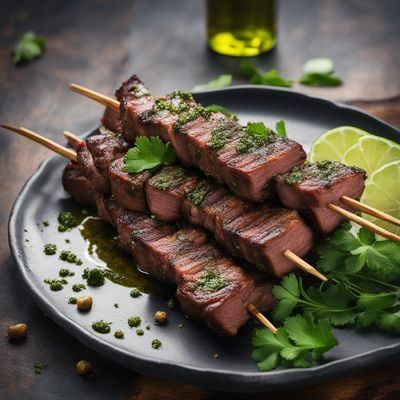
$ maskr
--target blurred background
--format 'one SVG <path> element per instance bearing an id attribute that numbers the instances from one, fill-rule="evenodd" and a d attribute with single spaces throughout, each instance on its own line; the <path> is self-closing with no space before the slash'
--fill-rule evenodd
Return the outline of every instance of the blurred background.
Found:
<path id="1" fill-rule="evenodd" d="M 81 134 L 97 125 L 102 111 L 100 106 L 68 91 L 68 83 L 75 82 L 110 95 L 131 73 L 137 73 L 156 94 L 163 94 L 175 88 L 188 89 L 211 80 L 221 74 L 231 74 L 235 85 L 249 82 L 239 72 L 240 58 L 224 56 L 211 51 L 207 45 L 206 0 L 36 0 L 0 0 L 0 122 L 25 126 L 61 142 L 63 129 Z M 59 398 L 159 398 L 156 388 L 163 388 L 168 393 L 178 393 L 182 396 L 202 399 L 211 398 L 206 391 L 198 391 L 190 387 L 144 378 L 111 364 L 80 344 L 43 315 L 32 303 L 15 273 L 15 266 L 8 249 L 6 229 L 11 206 L 23 184 L 49 152 L 36 144 L 2 131 L 0 135 L 0 273 L 0 327 L 3 331 L 13 320 L 24 321 L 31 327 L 28 341 L 22 349 L 0 340 L 1 362 L 8 367 L 0 369 L 0 398 L 48 399 Z M 295 83 L 291 89 L 356 105 L 400 127 L 400 1 L 393 0 L 276 0 L 277 43 L 275 48 L 252 60 L 257 67 L 266 70 L 277 69 L 282 76 L 299 81 L 305 61 L 315 57 L 328 57 L 334 61 L 336 74 L 344 81 L 340 87 L 311 87 Z M 20 66 L 13 65 L 12 49 L 27 30 L 46 37 L 46 47 L 42 57 Z M 77 379 L 73 367 L 79 358 L 92 359 L 96 365 L 97 383 Z M 39 380 L 32 373 L 32 366 L 39 356 L 52 366 Z M 334 399 L 336 388 L 333 384 L 324 388 L 325 393 L 330 390 Z M 379 376 L 380 381 L 391 379 L 390 375 L 383 373 Z M 311 391 L 303 390 L 304 398 L 309 398 Z"/>

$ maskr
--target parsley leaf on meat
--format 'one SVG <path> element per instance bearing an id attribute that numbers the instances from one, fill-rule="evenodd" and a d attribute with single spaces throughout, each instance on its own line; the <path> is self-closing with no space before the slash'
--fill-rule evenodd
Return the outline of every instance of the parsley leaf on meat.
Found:
<path id="1" fill-rule="evenodd" d="M 246 132 L 247 134 L 260 139 L 265 139 L 272 133 L 271 129 L 267 128 L 263 122 L 249 122 L 246 128 Z"/>
<path id="2" fill-rule="evenodd" d="M 279 136 L 283 137 L 287 137 L 286 129 L 285 125 L 285 121 L 281 120 L 276 123 L 276 132 Z"/>
<path id="3" fill-rule="evenodd" d="M 165 165 L 171 165 L 175 160 L 175 153 L 169 143 L 164 143 L 157 137 L 145 137 L 141 136 L 136 138 L 135 147 L 131 148 L 126 154 L 124 158 L 124 171 L 130 173 L 135 173 Z"/>
<path id="4" fill-rule="evenodd" d="M 255 349 L 252 354 L 253 359 L 257 362 L 258 368 L 262 371 L 268 371 L 274 369 L 280 364 L 288 365 L 299 368 L 309 367 L 308 355 L 311 354 L 312 358 L 317 361 L 321 359 L 323 355 L 338 343 L 332 332 L 331 326 L 327 320 L 322 320 L 315 322 L 308 316 L 297 315 L 292 317 L 287 318 L 284 323 L 275 334 L 265 328 L 256 330 L 252 342 Z"/>
<path id="5" fill-rule="evenodd" d="M 229 86 L 232 84 L 232 75 L 226 74 L 224 75 L 220 75 L 216 78 L 204 84 L 197 85 L 192 88 L 192 92 L 205 91 L 210 89 L 214 89 Z"/>
<path id="6" fill-rule="evenodd" d="M 45 38 L 42 36 L 38 36 L 32 31 L 26 32 L 15 46 L 13 52 L 13 60 L 14 64 L 20 64 L 24 62 L 28 62 L 32 60 L 41 56 L 45 45 Z"/>
<path id="7" fill-rule="evenodd" d="M 224 107 L 220 105 L 214 104 L 206 106 L 205 107 L 206 109 L 212 112 L 219 112 L 225 115 L 229 118 L 233 119 L 237 119 L 236 115 L 233 114 L 228 110 Z"/>

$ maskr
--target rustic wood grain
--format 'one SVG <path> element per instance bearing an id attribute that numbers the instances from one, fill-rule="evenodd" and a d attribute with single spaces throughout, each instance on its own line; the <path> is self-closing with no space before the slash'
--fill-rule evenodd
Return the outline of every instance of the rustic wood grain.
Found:
<path id="1" fill-rule="evenodd" d="M 204 40 L 203 2 L 191 0 L 158 1 L 102 0 L 46 0 L 33 2 L 28 0 L 5 0 L 1 2 L 0 25 L 0 121 L 26 126 L 59 141 L 65 128 L 78 133 L 95 126 L 102 108 L 69 92 L 66 86 L 71 80 L 110 94 L 123 77 L 135 71 L 142 75 L 156 92 L 162 93 L 175 87 L 188 88 L 227 71 L 236 72 L 238 60 L 216 56 L 205 48 Z M 75 340 L 44 315 L 32 302 L 17 275 L 7 242 L 7 222 L 12 203 L 23 184 L 49 152 L 36 145 L 2 130 L 0 138 L 0 333 L 0 399 L 136 399 L 145 400 L 194 399 L 322 399 L 394 399 L 400 397 L 399 378 L 400 368 L 396 362 L 361 375 L 349 370 L 346 378 L 314 387 L 266 394 L 230 394 L 210 391 L 191 386 L 138 375 L 108 361 Z M 389 0 L 382 1 L 282 0 L 281 5 L 279 47 L 272 53 L 257 61 L 266 68 L 276 67 L 289 76 L 299 76 L 304 61 L 313 56 L 327 55 L 335 59 L 338 71 L 345 78 L 345 85 L 339 89 L 312 89 L 316 94 L 344 100 L 400 127 L 399 25 L 396 10 L 398 2 Z M 22 33 L 31 29 L 47 37 L 47 49 L 43 57 L 25 66 L 16 68 L 11 63 L 10 50 Z M 28 340 L 17 344 L 10 343 L 4 336 L 7 325 L 23 321 L 29 325 Z M 95 379 L 83 379 L 76 374 L 74 366 L 79 359 L 89 359 L 94 363 Z M 33 375 L 33 364 L 38 361 L 48 365 L 41 375 Z"/>

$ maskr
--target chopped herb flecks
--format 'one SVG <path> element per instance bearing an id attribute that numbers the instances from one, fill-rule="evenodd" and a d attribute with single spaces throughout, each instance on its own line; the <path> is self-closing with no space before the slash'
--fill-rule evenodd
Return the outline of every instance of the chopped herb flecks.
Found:
<path id="1" fill-rule="evenodd" d="M 120 330 L 119 330 L 114 333 L 114 337 L 118 339 L 123 339 L 124 337 L 124 332 Z"/>
<path id="2" fill-rule="evenodd" d="M 143 329 L 136 329 L 136 334 L 139 336 L 143 336 L 144 334 L 144 333 Z"/>
<path id="3" fill-rule="evenodd" d="M 133 316 L 128 319 L 128 324 L 131 328 L 134 327 L 138 327 L 141 323 L 141 318 L 138 316 Z"/>
<path id="4" fill-rule="evenodd" d="M 207 182 L 201 182 L 201 183 L 197 185 L 195 189 L 187 195 L 188 199 L 194 204 L 197 205 L 201 205 L 202 201 L 203 203 L 204 198 L 208 191 L 208 186 Z"/>
<path id="5" fill-rule="evenodd" d="M 82 278 L 86 279 L 88 287 L 89 286 L 96 287 L 104 285 L 105 280 L 104 276 L 105 272 L 104 271 L 97 268 L 93 268 L 95 269 L 85 269 Z"/>
<path id="6" fill-rule="evenodd" d="M 68 304 L 73 304 L 73 305 L 77 303 L 77 298 L 75 297 L 70 297 L 68 301 Z"/>
<path id="7" fill-rule="evenodd" d="M 44 253 L 47 255 L 52 255 L 56 254 L 57 250 L 57 246 L 54 244 L 45 244 L 44 247 Z"/>
<path id="8" fill-rule="evenodd" d="M 186 179 L 187 175 L 184 169 L 180 167 L 176 167 L 166 171 L 165 170 L 158 174 L 157 178 L 154 183 L 154 186 L 159 190 L 168 191 L 181 184 Z"/>
<path id="9" fill-rule="evenodd" d="M 111 329 L 111 326 L 110 328 L 111 323 L 103 320 L 101 320 L 94 322 L 92 325 L 92 329 L 99 333 L 106 334 L 110 333 Z"/>
<path id="10" fill-rule="evenodd" d="M 224 278 L 221 272 L 217 271 L 215 267 L 211 265 L 206 267 L 203 273 L 200 277 L 196 285 L 196 290 L 200 290 L 208 293 L 215 292 L 220 290 L 229 285 L 229 281 L 225 278 Z"/>
<path id="11" fill-rule="evenodd" d="M 68 283 L 65 279 L 60 279 L 62 280 L 56 279 L 45 279 L 44 282 L 49 285 L 51 291 L 59 291 L 63 289 L 64 285 Z"/>
<path id="12" fill-rule="evenodd" d="M 70 212 L 60 212 L 58 218 L 59 225 L 58 227 L 58 231 L 60 232 L 64 232 L 69 231 L 73 228 L 77 226 L 78 226 L 78 221 L 76 217 Z"/>
<path id="13" fill-rule="evenodd" d="M 72 286 L 72 290 L 75 292 L 79 292 L 87 288 L 86 287 L 84 284 L 75 284 Z"/>
<path id="14" fill-rule="evenodd" d="M 151 344 L 152 348 L 154 349 L 158 349 L 160 348 L 162 344 L 160 340 L 158 339 L 154 339 Z"/>
<path id="15" fill-rule="evenodd" d="M 73 276 L 76 274 L 68 269 L 60 269 L 59 272 L 59 276 L 62 277 L 66 277 Z"/>
<path id="16" fill-rule="evenodd" d="M 142 295 L 141 291 L 137 288 L 133 288 L 130 292 L 130 296 L 134 298 L 140 297 Z"/>

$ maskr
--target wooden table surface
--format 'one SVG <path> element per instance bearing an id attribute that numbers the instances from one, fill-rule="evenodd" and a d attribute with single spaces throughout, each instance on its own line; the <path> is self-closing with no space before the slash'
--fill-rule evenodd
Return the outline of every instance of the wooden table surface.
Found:
<path id="1" fill-rule="evenodd" d="M 0 121 L 25 126 L 62 142 L 61 132 L 66 129 L 79 134 L 97 124 L 101 110 L 99 106 L 69 92 L 66 84 L 74 81 L 110 94 L 123 78 L 134 72 L 140 74 L 154 91 L 160 94 L 174 88 L 190 88 L 221 73 L 237 73 L 238 60 L 215 55 L 205 47 L 204 2 L 192 0 L 149 1 L 111 0 L 50 0 L 33 2 L 28 0 L 2 0 L 0 17 Z M 19 279 L 7 242 L 7 222 L 11 207 L 23 184 L 49 152 L 35 144 L 2 130 L 0 136 L 0 327 L 0 399 L 7 399 L 186 399 L 259 399 L 267 397 L 271 399 L 400 399 L 400 366 L 396 363 L 380 366 L 368 373 L 347 372 L 346 378 L 309 388 L 257 395 L 218 393 L 182 384 L 141 376 L 112 363 L 84 346 L 61 329 L 35 306 Z M 286 77 L 299 77 L 303 63 L 313 56 L 327 56 L 333 58 L 344 85 L 338 88 L 312 88 L 296 87 L 296 89 L 357 105 L 395 125 L 400 127 L 400 29 L 397 0 L 368 1 L 364 0 L 281 0 L 279 17 L 279 46 L 272 52 L 256 61 L 265 68 L 278 68 Z M 42 58 L 22 67 L 13 66 L 9 53 L 17 40 L 28 29 L 47 36 L 47 50 Z M 9 324 L 25 321 L 29 326 L 29 336 L 23 344 L 11 344 L 4 335 Z M 84 380 L 75 373 L 74 366 L 79 359 L 92 360 L 96 374 L 93 380 Z M 33 373 L 33 364 L 38 361 L 48 365 L 40 376 Z M 236 77 L 237 84 L 244 82 Z"/>

